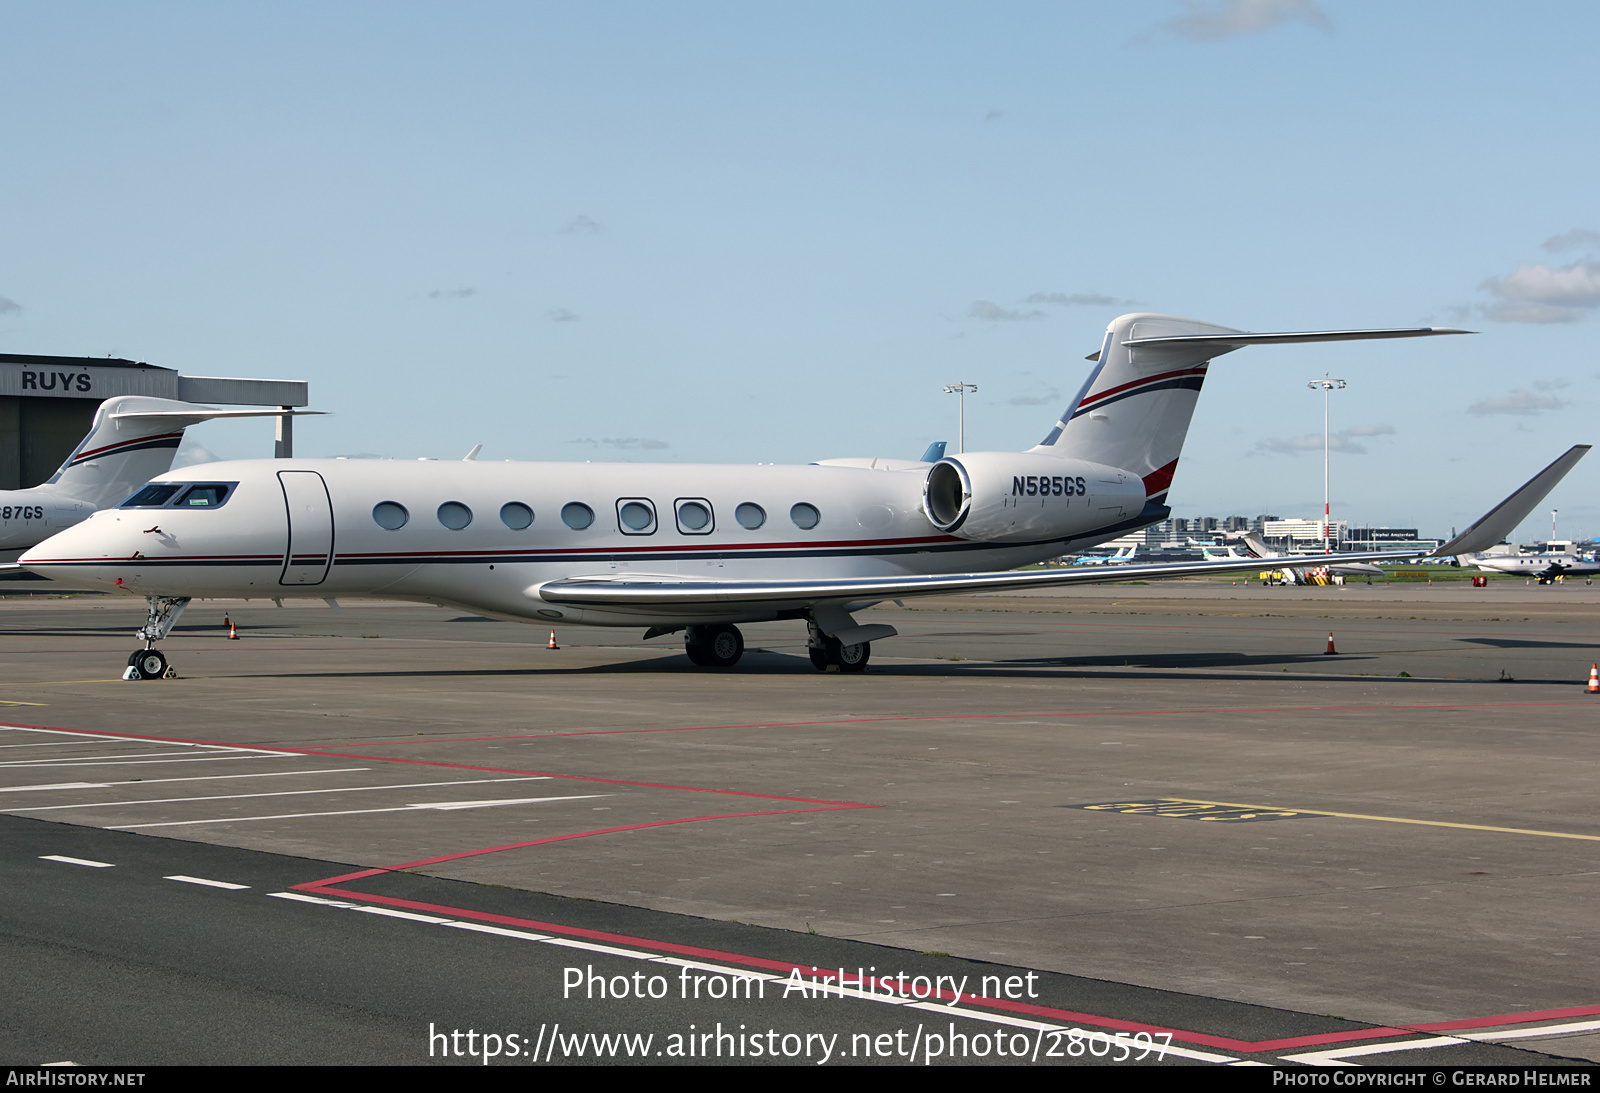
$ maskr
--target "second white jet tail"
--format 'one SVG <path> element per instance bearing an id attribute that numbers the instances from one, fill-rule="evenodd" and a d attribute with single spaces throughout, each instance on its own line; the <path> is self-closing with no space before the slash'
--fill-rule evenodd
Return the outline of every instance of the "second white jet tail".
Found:
<path id="1" fill-rule="evenodd" d="M 143 396 L 119 396 L 104 401 L 97 410 L 89 432 L 45 485 L 56 487 L 62 493 L 102 509 L 123 499 L 149 480 L 169 469 L 187 426 L 215 418 L 275 416 L 305 411 L 263 410 L 223 410 L 179 401 Z"/>
<path id="2" fill-rule="evenodd" d="M 1450 328 L 1413 328 L 1271 333 L 1250 333 L 1206 322 L 1156 314 L 1138 313 L 1120 316 L 1109 324 L 1101 350 L 1089 359 L 1098 362 L 1064 415 L 1032 453 L 1087 460 L 1131 472 L 1143 478 L 1148 503 L 1163 506 L 1211 359 L 1247 345 L 1416 337 L 1469 332 Z"/>

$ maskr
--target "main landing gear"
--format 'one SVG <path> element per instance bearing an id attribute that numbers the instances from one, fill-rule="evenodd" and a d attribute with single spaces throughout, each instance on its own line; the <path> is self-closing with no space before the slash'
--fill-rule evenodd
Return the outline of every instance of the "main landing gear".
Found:
<path id="1" fill-rule="evenodd" d="M 685 626 L 685 652 L 693 664 L 703 667 L 726 669 L 738 663 L 744 652 L 744 640 L 738 628 L 730 623 Z M 808 620 L 808 656 L 816 670 L 855 673 L 864 671 L 870 658 L 871 644 L 867 641 L 847 644 L 823 632 L 815 621 Z M 864 630 L 873 636 L 893 635 L 894 631 L 885 625 L 874 628 L 856 628 L 858 633 Z M 646 639 L 669 631 L 664 628 L 646 633 Z"/>
<path id="2" fill-rule="evenodd" d="M 154 645 L 166 637 L 190 601 L 188 597 L 160 597 L 152 596 L 148 598 L 149 612 L 145 625 L 138 630 L 135 636 L 146 644 L 129 656 L 123 680 L 146 680 L 175 677 L 165 657 Z"/>
<path id="3" fill-rule="evenodd" d="M 812 664 L 819 671 L 837 670 L 841 672 L 856 673 L 864 671 L 870 658 L 870 641 L 853 644 L 842 644 L 839 639 L 824 634 L 814 621 L 808 621 L 808 654 Z"/>
<path id="4" fill-rule="evenodd" d="M 731 668 L 740 660 L 744 651 L 744 640 L 740 631 L 735 626 L 728 624 L 690 626 L 685 629 L 685 651 L 692 663 L 700 667 Z"/>

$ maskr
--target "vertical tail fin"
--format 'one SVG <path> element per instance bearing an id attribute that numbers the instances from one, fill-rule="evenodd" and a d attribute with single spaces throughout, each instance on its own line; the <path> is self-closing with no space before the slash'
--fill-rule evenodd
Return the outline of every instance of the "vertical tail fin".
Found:
<path id="1" fill-rule="evenodd" d="M 55 486 L 62 492 L 102 509 L 123 499 L 150 479 L 169 470 L 187 426 L 215 418 L 313 415 L 317 411 L 261 410 L 223 410 L 179 401 L 143 396 L 119 396 L 104 401 L 96 412 L 90 431 L 46 484 Z"/>
<path id="2" fill-rule="evenodd" d="M 122 410 L 156 410 L 189 406 L 172 400 L 135 396 L 120 396 L 104 401 L 96 412 L 88 433 L 47 483 L 98 508 L 120 501 L 149 479 L 169 469 L 188 422 L 175 423 L 164 417 L 120 421 L 113 415 Z"/>
<path id="3" fill-rule="evenodd" d="M 1469 332 L 1448 328 L 1413 328 L 1271 333 L 1249 333 L 1210 323 L 1164 315 L 1139 313 L 1120 316 L 1109 325 L 1101 351 L 1090 358 L 1098 362 L 1065 414 L 1032 453 L 1082 459 L 1112 466 L 1139 475 L 1145 482 L 1147 498 L 1156 506 L 1164 503 L 1210 360 L 1247 345 L 1400 338 Z"/>
<path id="4" fill-rule="evenodd" d="M 1128 345 L 1128 341 L 1179 336 L 1237 335 L 1242 332 L 1213 324 L 1152 314 L 1129 314 L 1111 322 L 1096 365 L 1067 412 L 1033 452 L 1087 460 L 1127 470 L 1144 478 L 1148 500 L 1163 504 L 1211 358 L 1234 348 L 1210 343 L 1146 346 Z"/>

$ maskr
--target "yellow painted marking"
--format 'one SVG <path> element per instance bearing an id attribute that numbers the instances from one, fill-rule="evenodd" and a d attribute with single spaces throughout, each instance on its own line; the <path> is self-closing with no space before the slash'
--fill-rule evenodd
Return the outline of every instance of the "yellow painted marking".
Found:
<path id="1" fill-rule="evenodd" d="M 1295 808 L 1293 811 L 1303 814 L 1449 828 L 1593 841 L 1600 841 L 1600 836 L 1462 823 L 1326 811 Z M 1261 806 L 1221 802 L 1173 798 L 1184 803 L 1234 808 L 1255 809 L 1262 811 L 1279 811 Z"/>
<path id="2" fill-rule="evenodd" d="M 1220 809 L 1213 805 L 1192 803 L 1180 799 L 1165 798 L 1153 800 L 1110 802 L 1073 806 L 1066 806 L 1096 811 L 1108 810 L 1131 815 L 1152 815 L 1167 818 L 1187 818 L 1213 822 L 1238 822 L 1290 818 L 1315 814 L 1288 810 L 1249 807 Z"/>
<path id="3" fill-rule="evenodd" d="M 9 700 L 0 700 L 0 706 L 42 706 L 47 705 L 46 703 Z"/>

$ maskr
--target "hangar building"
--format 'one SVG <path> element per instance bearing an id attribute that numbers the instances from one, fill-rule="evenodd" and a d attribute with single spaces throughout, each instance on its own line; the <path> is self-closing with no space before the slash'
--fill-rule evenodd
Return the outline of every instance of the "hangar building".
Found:
<path id="1" fill-rule="evenodd" d="M 272 406 L 288 410 L 308 403 L 308 381 L 182 376 L 175 370 L 122 359 L 0 353 L 0 490 L 26 489 L 48 480 L 88 432 L 95 410 L 105 399 L 119 395 L 143 395 L 211 405 Z M 275 455 L 286 458 L 292 455 L 292 417 L 279 417 Z"/>

